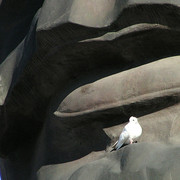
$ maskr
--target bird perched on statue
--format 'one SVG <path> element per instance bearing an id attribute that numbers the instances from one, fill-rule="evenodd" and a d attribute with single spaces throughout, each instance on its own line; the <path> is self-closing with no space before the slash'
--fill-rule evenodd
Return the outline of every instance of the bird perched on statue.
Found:
<path id="1" fill-rule="evenodd" d="M 112 146 L 113 150 L 117 150 L 120 149 L 123 144 L 131 144 L 136 141 L 140 137 L 142 133 L 142 129 L 139 123 L 137 118 L 132 116 L 129 119 L 129 123 L 125 126 L 121 133 L 119 137 L 119 140 Z"/>

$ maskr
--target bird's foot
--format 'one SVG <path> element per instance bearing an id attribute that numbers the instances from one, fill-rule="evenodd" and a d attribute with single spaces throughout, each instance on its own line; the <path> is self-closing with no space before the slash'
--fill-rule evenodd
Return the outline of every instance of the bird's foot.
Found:
<path id="1" fill-rule="evenodd" d="M 133 140 L 130 140 L 130 144 L 133 144 Z"/>

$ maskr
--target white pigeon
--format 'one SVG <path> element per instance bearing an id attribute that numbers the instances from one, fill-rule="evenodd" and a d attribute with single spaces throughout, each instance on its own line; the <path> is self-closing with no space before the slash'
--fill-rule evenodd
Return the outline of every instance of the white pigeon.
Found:
<path id="1" fill-rule="evenodd" d="M 135 141 L 140 137 L 142 133 L 142 129 L 139 123 L 137 118 L 132 116 L 131 116 L 129 120 L 129 122 L 124 128 L 119 137 L 119 140 L 111 147 L 117 150 L 121 148 L 120 147 L 124 144 L 131 144 Z"/>

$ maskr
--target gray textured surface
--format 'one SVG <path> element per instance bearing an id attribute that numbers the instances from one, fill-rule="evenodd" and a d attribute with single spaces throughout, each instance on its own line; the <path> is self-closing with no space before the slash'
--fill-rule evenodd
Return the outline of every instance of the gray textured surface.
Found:
<path id="1" fill-rule="evenodd" d="M 50 178 L 53 180 L 57 180 L 61 179 L 66 180 L 66 179 L 71 180 L 82 180 L 86 179 L 89 180 L 110 179 L 114 180 L 118 179 L 133 180 L 145 179 L 154 180 L 165 180 L 165 179 L 169 180 L 171 179 L 178 180 L 179 172 L 179 157 L 180 156 L 179 147 L 169 146 L 157 143 L 142 143 L 125 147 L 120 151 L 111 153 L 106 156 L 101 158 L 97 161 L 90 162 L 83 166 L 75 170 L 72 174 L 67 177 L 63 177 L 60 172 L 57 177 L 57 171 L 63 170 L 60 165 L 49 166 L 41 168 L 39 172 L 39 180 L 47 180 Z"/>
<path id="2" fill-rule="evenodd" d="M 58 109 L 55 113 L 58 116 L 75 116 L 97 111 L 105 110 L 116 107 L 120 109 L 124 106 L 133 103 L 141 103 L 146 102 L 151 100 L 156 101 L 156 99 L 161 98 L 167 96 L 175 96 L 179 97 L 180 87 L 179 89 L 180 83 L 179 79 L 180 75 L 179 68 L 180 70 L 180 56 L 175 56 L 151 63 L 120 73 L 113 75 L 90 84 L 88 84 L 77 89 L 68 95 L 61 103 Z"/>
<path id="3" fill-rule="evenodd" d="M 179 156 L 180 136 L 179 130 L 180 124 L 179 107 L 179 81 L 180 17 L 179 0 L 170 1 L 164 0 L 130 0 L 124 1 L 116 0 L 83 1 L 79 0 L 63 1 L 54 0 L 48 1 L 16 1 L 4 0 L 0 7 L 0 103 L 0 153 L 3 158 L 0 163 L 3 179 L 14 180 L 63 180 L 100 179 L 167 180 L 180 178 Z M 133 115 L 138 117 L 143 128 L 143 133 L 138 144 L 130 145 L 110 154 L 111 146 L 117 139 L 128 118 Z"/>

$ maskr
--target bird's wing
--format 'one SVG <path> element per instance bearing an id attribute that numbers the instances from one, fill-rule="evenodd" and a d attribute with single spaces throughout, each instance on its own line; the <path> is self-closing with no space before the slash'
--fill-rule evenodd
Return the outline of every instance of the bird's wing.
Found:
<path id="1" fill-rule="evenodd" d="M 121 146 L 128 140 L 129 136 L 129 134 L 125 128 L 124 128 L 122 132 L 119 137 L 119 139 L 115 147 L 116 147 L 117 150 L 120 149 Z"/>

